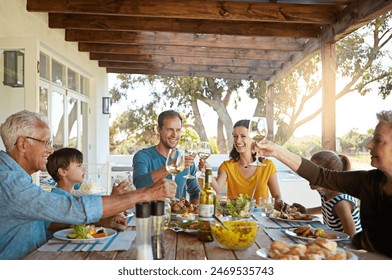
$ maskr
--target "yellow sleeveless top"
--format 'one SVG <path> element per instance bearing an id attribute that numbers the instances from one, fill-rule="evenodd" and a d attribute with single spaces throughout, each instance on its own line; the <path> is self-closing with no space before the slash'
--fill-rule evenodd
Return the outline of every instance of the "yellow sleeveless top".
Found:
<path id="1" fill-rule="evenodd" d="M 231 159 L 223 162 L 218 169 L 225 171 L 227 175 L 227 196 L 239 196 L 240 194 L 247 195 L 251 196 L 257 181 L 258 183 L 254 196 L 257 202 L 260 196 L 268 196 L 268 181 L 270 176 L 277 173 L 276 166 L 272 161 L 268 159 L 264 159 L 265 166 L 257 167 L 255 172 L 250 178 L 246 178 L 241 171 L 239 166 L 237 162 Z"/>

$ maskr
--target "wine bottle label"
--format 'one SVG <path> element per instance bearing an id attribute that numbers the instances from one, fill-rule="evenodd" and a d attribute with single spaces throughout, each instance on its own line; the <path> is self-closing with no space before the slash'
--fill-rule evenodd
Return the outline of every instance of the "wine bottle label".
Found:
<path id="1" fill-rule="evenodd" d="M 212 217 L 214 213 L 214 205 L 208 204 L 199 204 L 199 216 L 202 217 Z"/>

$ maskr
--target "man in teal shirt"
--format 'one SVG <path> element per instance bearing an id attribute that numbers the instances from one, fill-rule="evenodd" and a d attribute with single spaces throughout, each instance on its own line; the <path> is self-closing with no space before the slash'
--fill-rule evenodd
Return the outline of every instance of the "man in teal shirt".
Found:
<path id="1" fill-rule="evenodd" d="M 158 180 L 166 177 L 171 178 L 170 173 L 166 170 L 165 163 L 169 150 L 177 147 L 181 136 L 182 124 L 182 119 L 179 113 L 173 110 L 169 110 L 161 113 L 158 118 L 158 125 L 157 129 L 159 134 L 160 140 L 158 144 L 154 146 L 140 150 L 133 156 L 133 182 L 136 188 L 140 189 L 152 184 Z M 177 185 L 176 198 L 187 198 L 187 194 L 188 192 L 190 202 L 194 204 L 199 204 L 199 199 L 200 187 L 196 177 L 192 179 L 183 178 L 188 172 L 189 167 L 191 175 L 195 175 L 196 171 L 196 167 L 193 161 L 195 156 L 186 156 L 185 169 L 181 173 L 177 174 L 175 180 Z"/>

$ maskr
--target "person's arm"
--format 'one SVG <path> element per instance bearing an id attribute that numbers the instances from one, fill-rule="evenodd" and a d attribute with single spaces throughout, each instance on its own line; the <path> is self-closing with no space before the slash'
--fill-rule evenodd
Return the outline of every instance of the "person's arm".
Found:
<path id="1" fill-rule="evenodd" d="M 352 237 L 356 232 L 356 229 L 354 220 L 352 216 L 353 207 L 352 203 L 346 200 L 341 200 L 335 204 L 334 209 L 333 207 L 333 212 L 335 216 L 339 217 L 343 227 L 343 231 Z"/>
<path id="2" fill-rule="evenodd" d="M 227 173 L 223 170 L 221 168 L 222 164 L 218 169 L 217 177 L 216 179 L 213 175 L 212 182 L 212 186 L 216 193 L 217 194 L 218 194 L 225 188 L 227 179 Z M 200 159 L 199 164 L 199 169 L 201 172 L 205 172 L 206 168 L 211 168 L 211 167 L 208 162 L 204 159 Z"/>
<path id="3" fill-rule="evenodd" d="M 153 159 L 151 159 L 151 155 L 145 150 L 140 150 L 134 155 L 133 160 L 133 180 L 134 186 L 138 189 L 150 186 L 161 179 L 167 177 L 169 174 L 164 164 L 159 168 L 155 170 L 150 170 L 153 163 L 152 164 Z"/>
<path id="4" fill-rule="evenodd" d="M 126 210 L 135 206 L 136 202 L 145 202 L 155 200 L 163 200 L 166 198 L 171 198 L 175 196 L 177 187 L 174 181 L 164 178 L 163 178 L 151 186 L 126 193 L 117 195 L 105 196 L 102 197 L 103 208 L 103 212 L 101 218 L 109 217 Z M 121 185 L 122 184 L 127 182 L 123 182 L 119 184 Z"/>
<path id="5" fill-rule="evenodd" d="M 299 155 L 295 154 L 284 148 L 272 142 L 267 140 L 263 140 L 263 141 L 256 143 L 253 144 L 256 145 L 256 149 L 259 148 L 263 154 L 263 155 L 269 157 L 267 156 L 273 157 L 277 159 L 286 165 L 295 172 L 296 172 L 301 164 L 302 160 L 302 159 Z"/>
<path id="6" fill-rule="evenodd" d="M 292 206 L 296 207 L 300 213 L 305 214 L 315 215 L 319 215 L 322 214 L 321 210 L 321 206 L 314 207 L 310 208 L 306 208 L 306 207 L 298 203 L 293 203 Z"/>

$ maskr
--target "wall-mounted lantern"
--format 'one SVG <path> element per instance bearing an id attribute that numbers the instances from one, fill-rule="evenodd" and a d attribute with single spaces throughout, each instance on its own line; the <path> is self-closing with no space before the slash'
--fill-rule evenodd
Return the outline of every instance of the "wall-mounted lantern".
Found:
<path id="1" fill-rule="evenodd" d="M 3 52 L 4 58 L 4 79 L 3 84 L 8 86 L 15 87 L 23 87 L 24 85 L 24 53 L 21 51 L 5 51 Z"/>
<path id="2" fill-rule="evenodd" d="M 110 114 L 111 104 L 111 98 L 109 97 L 103 97 L 102 100 L 102 114 Z"/>

